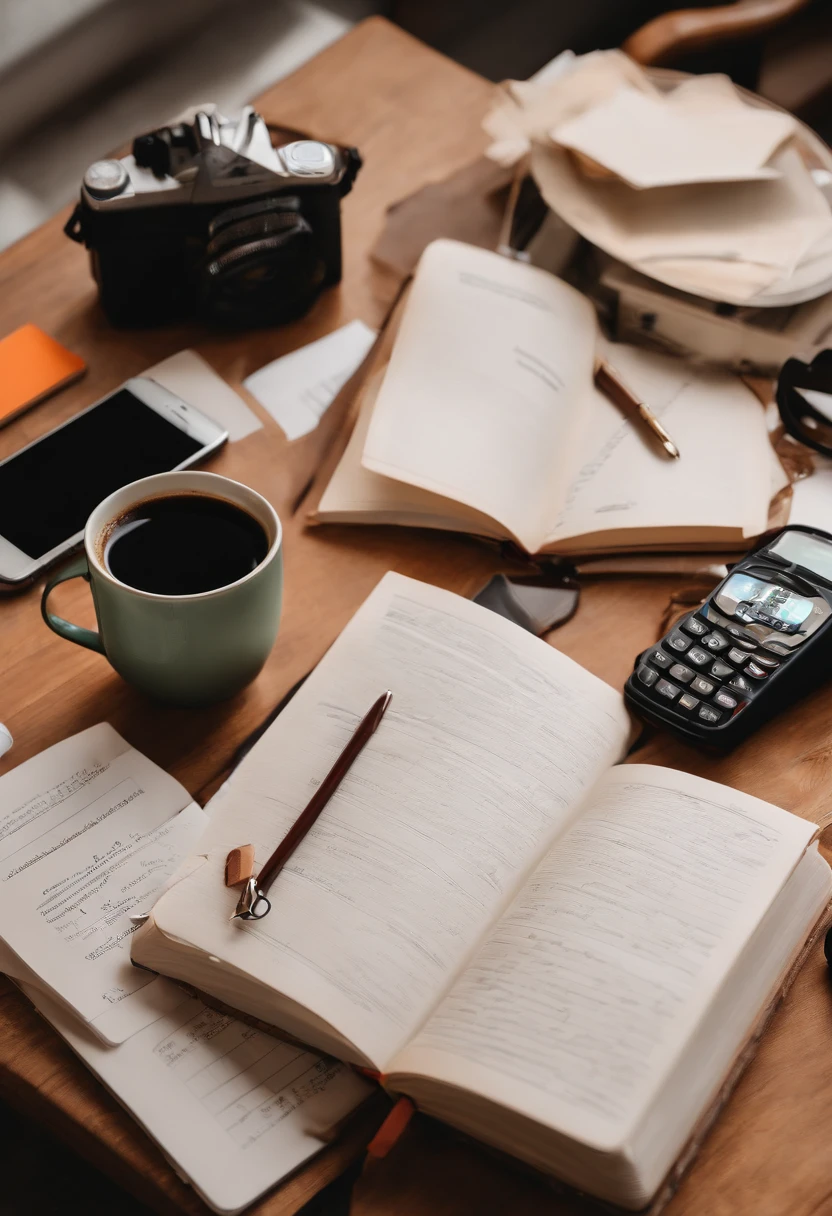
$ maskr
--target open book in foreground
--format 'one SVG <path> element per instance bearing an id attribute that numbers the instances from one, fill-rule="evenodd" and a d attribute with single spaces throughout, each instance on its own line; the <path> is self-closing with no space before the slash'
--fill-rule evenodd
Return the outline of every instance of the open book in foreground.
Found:
<path id="1" fill-rule="evenodd" d="M 637 1210 L 653 1197 L 722 1089 L 831 897 L 832 874 L 816 849 L 814 825 L 737 791 L 676 771 L 650 766 L 613 766 L 625 750 L 631 726 L 619 694 L 557 651 L 489 611 L 443 590 L 388 573 L 303 686 L 211 803 L 210 826 L 132 943 L 134 961 L 177 978 L 342 1059 L 379 1070 L 390 1090 L 411 1096 L 418 1107 L 603 1199 Z M 269 892 L 273 911 L 260 922 L 230 921 L 238 893 L 223 886 L 224 861 L 230 848 L 253 842 L 260 865 L 286 832 L 372 702 L 388 687 L 394 696 L 381 725 Z"/>
<path id="2" fill-rule="evenodd" d="M 769 444 L 762 405 L 735 376 L 628 346 L 610 346 L 601 340 L 592 306 L 581 294 L 546 271 L 457 241 L 439 240 L 423 253 L 388 362 L 367 381 L 353 434 L 311 518 L 317 522 L 399 524 L 468 532 L 514 542 L 529 553 L 584 554 L 650 549 L 715 551 L 747 548 L 747 540 L 766 530 L 770 499 L 787 482 Z M 592 384 L 597 354 L 603 353 L 662 421 L 681 450 L 681 460 L 669 461 Z"/>

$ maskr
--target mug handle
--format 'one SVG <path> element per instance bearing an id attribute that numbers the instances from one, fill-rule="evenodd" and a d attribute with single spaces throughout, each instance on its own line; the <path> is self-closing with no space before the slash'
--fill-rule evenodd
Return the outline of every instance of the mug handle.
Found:
<path id="1" fill-rule="evenodd" d="M 45 585 L 41 601 L 41 612 L 46 625 L 60 636 L 98 653 L 106 654 L 99 633 L 77 625 L 51 613 L 47 606 L 48 598 L 55 586 L 72 578 L 83 577 L 89 582 L 90 576 L 86 556 L 82 551 L 74 560 L 51 576 Z"/>

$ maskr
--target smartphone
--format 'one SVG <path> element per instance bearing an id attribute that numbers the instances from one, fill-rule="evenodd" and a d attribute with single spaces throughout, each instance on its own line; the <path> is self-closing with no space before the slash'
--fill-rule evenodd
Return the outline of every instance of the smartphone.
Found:
<path id="1" fill-rule="evenodd" d="M 40 571 L 81 542 L 88 515 L 99 502 L 120 487 L 145 476 L 190 466 L 220 447 L 228 435 L 218 424 L 149 378 L 129 379 L 122 387 L 0 463 L 0 580 L 11 585 L 28 582 Z"/>
<path id="2" fill-rule="evenodd" d="M 0 427 L 25 411 L 76 380 L 85 372 L 86 366 L 83 360 L 33 324 L 26 324 L 0 340 Z"/>

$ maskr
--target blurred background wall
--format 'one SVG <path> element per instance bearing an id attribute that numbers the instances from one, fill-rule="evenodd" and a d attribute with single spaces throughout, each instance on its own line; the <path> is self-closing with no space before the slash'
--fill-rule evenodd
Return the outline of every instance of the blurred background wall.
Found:
<path id="1" fill-rule="evenodd" d="M 656 13 L 679 7 L 713 6 L 717 0 L 555 0 L 0 0 L 0 248 L 8 245 L 74 198 L 86 165 L 196 102 L 215 101 L 230 114 L 275 80 L 287 74 L 370 13 L 380 12 L 467 66 L 494 79 L 525 78 L 566 47 L 580 52 L 615 45 Z M 806 9 L 763 41 L 730 47 L 716 62 L 701 61 L 693 67 L 723 69 L 788 108 L 798 110 L 832 140 L 832 0 L 812 0 Z"/>

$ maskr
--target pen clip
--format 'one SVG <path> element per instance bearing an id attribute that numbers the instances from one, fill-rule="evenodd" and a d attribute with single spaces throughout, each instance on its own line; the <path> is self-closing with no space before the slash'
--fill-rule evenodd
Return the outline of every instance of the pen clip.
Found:
<path id="1" fill-rule="evenodd" d="M 247 881 L 241 892 L 235 911 L 230 919 L 257 920 L 266 916 L 271 909 L 271 903 L 262 891 L 258 888 L 256 880 L 252 875 Z"/>

